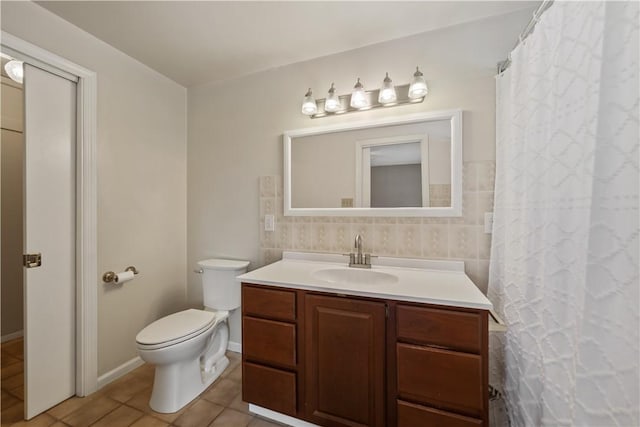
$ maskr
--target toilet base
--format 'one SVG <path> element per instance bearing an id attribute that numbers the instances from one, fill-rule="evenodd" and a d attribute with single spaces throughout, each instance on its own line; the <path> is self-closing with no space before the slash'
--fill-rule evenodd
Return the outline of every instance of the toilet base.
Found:
<path id="1" fill-rule="evenodd" d="M 209 385 L 213 383 L 224 371 L 228 366 L 230 362 L 226 355 L 220 359 L 216 362 L 214 364 L 208 372 L 202 372 L 203 382 L 208 383 Z"/>
<path id="2" fill-rule="evenodd" d="M 172 363 L 162 364 L 156 364 L 153 387 L 149 406 L 155 411 L 161 413 L 172 413 L 176 412 L 196 398 L 212 384 L 222 374 L 229 364 L 229 360 L 226 355 L 229 332 L 227 320 L 228 312 L 220 312 L 217 323 L 205 343 L 193 345 L 200 345 L 201 350 L 186 360 L 180 361 L 178 357 L 171 359 Z"/>
<path id="3" fill-rule="evenodd" d="M 206 373 L 201 371 L 199 360 L 191 361 L 183 364 L 177 363 L 164 366 L 156 366 L 152 392 L 149 404 L 152 410 L 159 413 L 175 413 L 192 401 L 208 388 L 222 374 L 229 364 L 229 359 L 225 356 L 215 363 L 210 372 Z"/>

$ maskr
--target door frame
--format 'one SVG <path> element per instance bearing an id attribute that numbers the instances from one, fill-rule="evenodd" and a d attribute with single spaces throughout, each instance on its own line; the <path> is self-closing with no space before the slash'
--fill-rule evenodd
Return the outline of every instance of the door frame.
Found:
<path id="1" fill-rule="evenodd" d="M 98 275 L 97 264 L 97 77 L 96 73 L 2 30 L 0 41 L 1 48 L 27 62 L 33 61 L 35 65 L 59 70 L 78 77 L 77 88 L 76 189 L 76 361 L 76 395 L 83 397 L 97 391 L 97 343 L 97 279 Z"/>
<path id="2" fill-rule="evenodd" d="M 425 134 L 418 134 L 404 135 L 381 138 L 377 138 L 355 141 L 355 191 L 356 207 L 371 208 L 371 167 L 370 150 L 372 147 L 396 145 L 410 143 L 420 143 L 421 185 L 422 207 L 430 207 L 429 192 L 429 150 L 428 146 L 429 142 L 429 136 L 426 132 Z"/>

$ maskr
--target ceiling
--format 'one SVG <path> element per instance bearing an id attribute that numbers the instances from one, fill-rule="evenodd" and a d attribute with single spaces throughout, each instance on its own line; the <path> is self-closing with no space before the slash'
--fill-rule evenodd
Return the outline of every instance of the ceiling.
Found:
<path id="1" fill-rule="evenodd" d="M 347 2 L 329 1 L 325 2 L 215 1 L 39 1 L 40 5 L 184 86 L 190 86 L 233 78 L 288 64 L 328 55 L 410 35 L 532 7 L 540 2 L 493 1 L 391 2 Z"/>

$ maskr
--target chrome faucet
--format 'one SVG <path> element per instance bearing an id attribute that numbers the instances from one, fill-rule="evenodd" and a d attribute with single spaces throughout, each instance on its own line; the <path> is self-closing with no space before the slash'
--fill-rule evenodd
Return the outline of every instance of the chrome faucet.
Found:
<path id="1" fill-rule="evenodd" d="M 355 238 L 354 247 L 356 251 L 344 255 L 348 255 L 350 260 L 349 263 L 349 267 L 360 268 L 371 268 L 371 255 L 369 254 L 363 253 L 362 246 L 362 237 L 359 233 Z"/>
<path id="2" fill-rule="evenodd" d="M 355 241 L 354 246 L 357 251 L 356 258 L 356 264 L 362 264 L 363 262 L 362 241 L 362 236 L 358 233 L 355 238 Z"/>

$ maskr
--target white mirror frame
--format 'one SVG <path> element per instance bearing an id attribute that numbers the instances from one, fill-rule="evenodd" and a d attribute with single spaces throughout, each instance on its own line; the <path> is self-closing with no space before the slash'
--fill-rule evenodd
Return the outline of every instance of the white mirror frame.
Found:
<path id="1" fill-rule="evenodd" d="M 358 216 L 362 217 L 373 216 L 406 217 L 457 217 L 462 216 L 462 169 L 463 165 L 462 146 L 462 110 L 452 110 L 413 114 L 359 122 L 338 124 L 287 131 L 283 133 L 284 157 L 284 216 Z M 293 138 L 309 136 L 344 131 L 386 126 L 418 123 L 426 121 L 438 121 L 442 120 L 451 120 L 451 207 L 409 207 L 387 208 L 292 208 L 291 203 L 292 198 L 291 167 L 291 151 Z"/>

